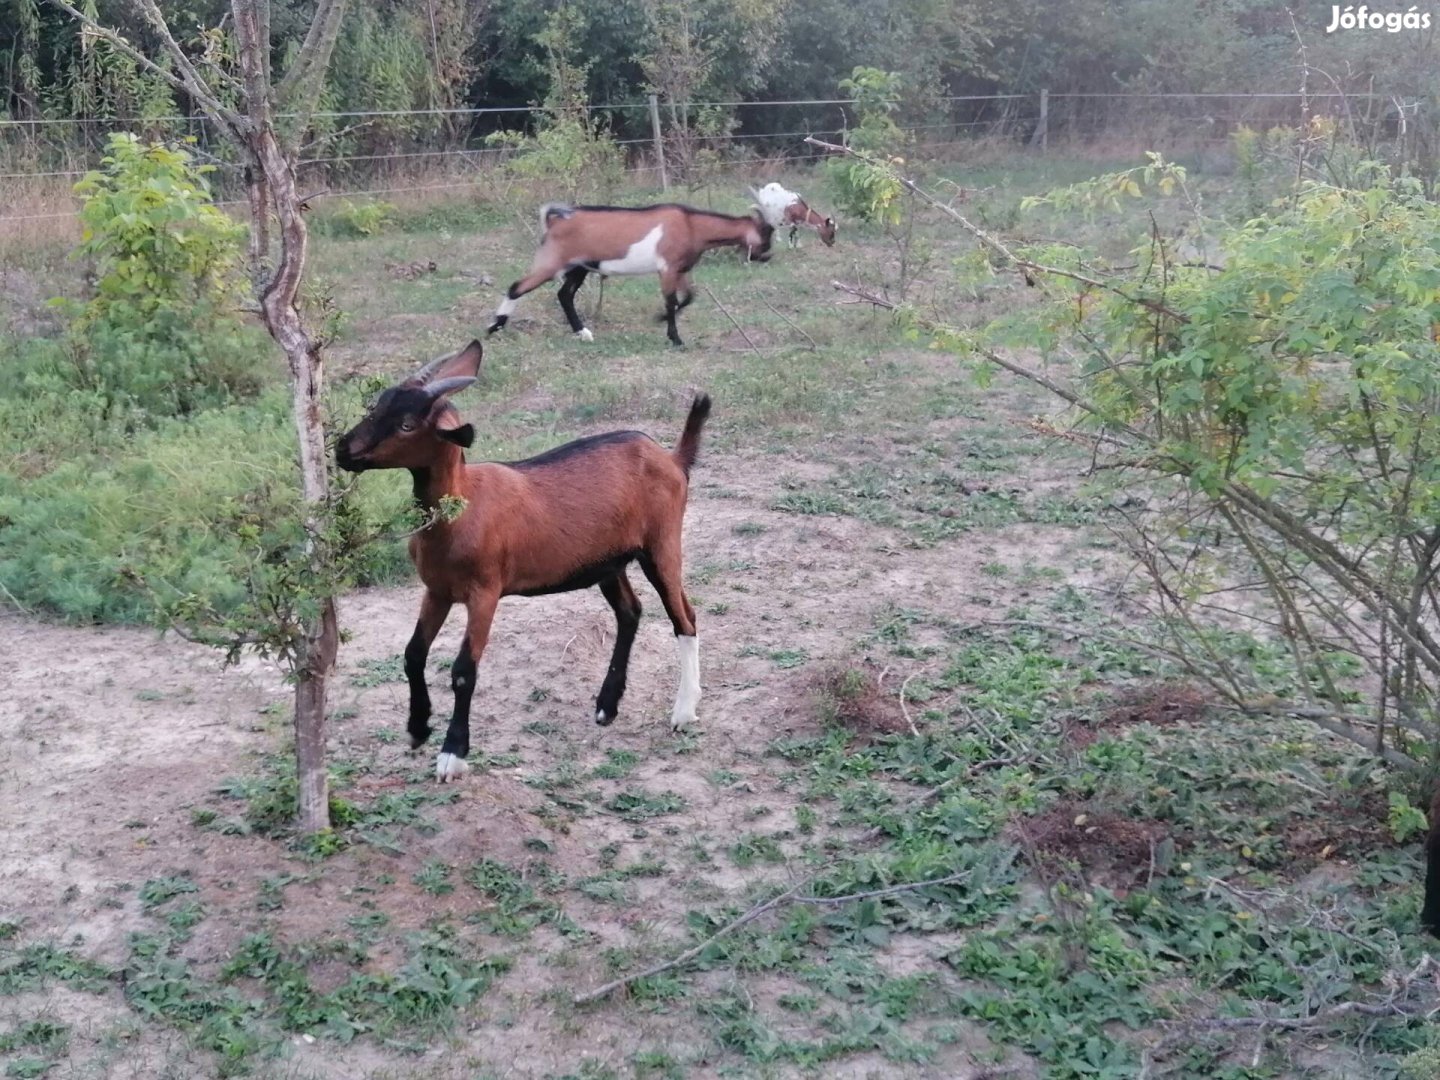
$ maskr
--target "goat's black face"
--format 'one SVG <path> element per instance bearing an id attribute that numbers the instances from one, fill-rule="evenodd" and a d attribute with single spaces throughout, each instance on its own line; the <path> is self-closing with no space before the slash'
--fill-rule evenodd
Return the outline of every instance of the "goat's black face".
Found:
<path id="1" fill-rule="evenodd" d="M 371 469 L 431 467 L 447 445 L 470 446 L 474 439 L 474 428 L 460 419 L 448 396 L 474 382 L 481 358 L 481 347 L 476 341 L 464 350 L 426 365 L 410 379 L 383 392 L 363 420 L 336 442 L 336 463 L 342 468 L 355 473 Z"/>
<path id="2" fill-rule="evenodd" d="M 750 261 L 767 262 L 771 257 L 771 247 L 775 229 L 767 223 L 761 222 L 757 226 L 759 237 L 759 243 L 749 245 L 747 253 Z"/>

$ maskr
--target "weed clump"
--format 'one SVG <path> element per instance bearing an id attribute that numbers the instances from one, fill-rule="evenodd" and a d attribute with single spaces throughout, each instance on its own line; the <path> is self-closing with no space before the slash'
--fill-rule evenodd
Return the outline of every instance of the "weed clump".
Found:
<path id="1" fill-rule="evenodd" d="M 901 733 L 908 729 L 897 700 L 884 693 L 878 675 L 867 665 L 851 665 L 839 664 L 822 671 L 815 680 L 813 694 L 818 714 L 825 727 L 842 730 L 856 736 L 871 737 Z"/>

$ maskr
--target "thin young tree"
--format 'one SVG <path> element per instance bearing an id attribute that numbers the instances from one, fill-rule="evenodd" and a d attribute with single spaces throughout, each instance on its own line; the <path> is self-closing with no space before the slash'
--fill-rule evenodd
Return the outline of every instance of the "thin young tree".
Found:
<path id="1" fill-rule="evenodd" d="M 307 557 L 312 578 L 325 581 L 321 537 L 329 495 L 322 408 L 323 368 L 319 339 L 307 329 L 296 301 L 307 262 L 308 232 L 295 176 L 298 141 L 316 107 L 348 0 L 320 0 L 298 55 L 280 79 L 271 77 L 270 0 L 231 0 L 229 19 L 236 57 L 233 76 L 208 47 L 193 56 L 178 44 L 155 0 L 128 0 L 163 49 L 165 63 L 152 58 L 114 29 L 101 24 L 65 0 L 49 1 L 186 96 L 237 149 L 245 166 L 251 216 L 250 256 L 260 315 L 270 335 L 284 351 L 291 370 L 294 424 L 297 433 Z M 302 832 L 314 832 L 330 827 L 325 752 L 327 683 L 337 655 L 339 629 L 333 596 L 323 590 L 313 610 L 303 618 L 291 651 L 296 688 L 294 716 L 298 789 L 298 825 Z M 266 266 L 271 214 L 279 227 L 280 252 L 273 269 Z M 283 132 L 276 127 L 277 114 L 286 120 Z"/>

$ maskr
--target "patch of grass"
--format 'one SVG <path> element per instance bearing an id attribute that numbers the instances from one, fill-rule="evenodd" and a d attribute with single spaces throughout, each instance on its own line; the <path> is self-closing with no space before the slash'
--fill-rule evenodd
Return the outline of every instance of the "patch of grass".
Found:
<path id="1" fill-rule="evenodd" d="M 638 822 L 679 812 L 687 805 L 683 796 L 671 791 L 653 793 L 640 788 L 631 787 L 611 797 L 604 805 L 606 809 L 618 814 L 626 821 Z"/>
<path id="2" fill-rule="evenodd" d="M 188 940 L 194 927 L 204 920 L 207 913 L 204 907 L 198 901 L 190 900 L 176 906 L 162 916 L 177 941 Z"/>
<path id="3" fill-rule="evenodd" d="M 115 975 L 111 970 L 73 951 L 48 943 L 33 943 L 0 960 L 0 994 L 14 994 L 40 987 L 49 979 L 54 979 L 78 989 L 93 992 L 102 992 Z"/>
<path id="4" fill-rule="evenodd" d="M 323 993 L 313 989 L 308 972 L 309 962 L 336 950 L 284 946 L 266 932 L 249 936 L 235 953 L 220 977 L 228 983 L 240 978 L 257 981 L 267 992 L 262 1011 L 284 1030 L 311 1032 L 347 1041 L 368 1030 L 382 1035 L 408 1030 L 434 1033 L 447 1028 L 456 1011 L 478 998 L 510 964 L 503 958 L 475 958 L 460 946 L 452 930 L 440 925 L 413 936 L 408 961 L 394 974 L 355 973 L 336 989 Z M 363 953 L 350 957 L 352 964 L 363 960 Z"/>
<path id="5" fill-rule="evenodd" d="M 493 903 L 493 908 L 480 910 L 468 917 L 467 921 L 490 933 L 517 938 L 527 937 L 536 927 L 544 923 L 552 923 L 564 934 L 575 936 L 583 933 L 564 913 L 558 904 L 539 896 L 534 887 L 521 873 L 497 861 L 482 859 L 470 865 L 465 874 L 465 881 L 485 898 Z M 529 876 L 554 887 L 553 872 L 548 864 L 541 863 L 539 871 Z"/>
<path id="6" fill-rule="evenodd" d="M 760 834 L 747 834 L 735 842 L 729 850 L 730 860 L 738 867 L 745 868 L 751 866 L 758 861 L 773 863 L 778 863 L 784 861 L 784 853 L 774 838 Z"/>
<path id="7" fill-rule="evenodd" d="M 65 1024 L 45 1018 L 38 1018 L 21 1024 L 13 1030 L 0 1035 L 0 1053 L 8 1053 L 23 1049 L 33 1049 L 49 1054 L 62 1052 L 70 1040 L 70 1028 Z"/>
<path id="8" fill-rule="evenodd" d="M 440 860 L 429 860 L 412 877 L 412 881 L 424 891 L 433 896 L 440 896 L 453 892 L 454 886 L 450 880 L 451 870 L 450 866 Z"/>
<path id="9" fill-rule="evenodd" d="M 380 659 L 366 659 L 359 662 L 360 672 L 350 680 L 355 687 L 368 688 L 388 683 L 405 681 L 404 660 L 402 654 Z"/>
<path id="10" fill-rule="evenodd" d="M 614 780 L 623 779 L 630 773 L 639 762 L 639 755 L 632 751 L 620 749 L 606 749 L 606 761 L 592 770 L 590 775 L 596 779 L 610 779 Z"/>
<path id="11" fill-rule="evenodd" d="M 149 913 L 179 895 L 199 892 L 199 887 L 191 878 L 184 876 L 150 879 L 142 886 L 137 895 L 145 912 Z"/>
<path id="12" fill-rule="evenodd" d="M 812 515 L 840 515 L 847 512 L 848 507 L 844 500 L 832 493 L 812 491 L 788 491 L 772 503 L 772 509 L 794 513 Z"/>

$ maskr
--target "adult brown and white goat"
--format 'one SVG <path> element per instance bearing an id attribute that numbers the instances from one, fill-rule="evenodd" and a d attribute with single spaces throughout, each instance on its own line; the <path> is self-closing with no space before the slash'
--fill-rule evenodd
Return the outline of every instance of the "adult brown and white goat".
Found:
<path id="1" fill-rule="evenodd" d="M 550 204 L 540 209 L 543 238 L 529 272 L 510 286 L 487 332 L 492 334 L 504 327 L 520 298 L 548 281 L 561 279 L 558 300 L 574 333 L 587 341 L 594 339 L 575 308 L 574 297 L 590 272 L 604 277 L 658 273 L 665 304 L 663 316 L 669 340 L 677 346 L 683 344 L 676 329 L 676 315 L 693 301 L 690 273 L 706 251 L 721 247 L 740 247 L 751 261 L 768 261 L 774 228 L 757 216 L 733 216 L 675 204 L 662 204 L 639 208 Z"/>
<path id="2" fill-rule="evenodd" d="M 763 219 L 776 230 L 788 225 L 790 247 L 797 247 L 797 230 L 802 225 L 816 230 L 825 246 L 833 246 L 836 236 L 837 226 L 834 218 L 822 216 L 811 208 L 799 195 L 785 188 L 778 183 L 773 182 L 758 190 L 753 188 L 749 190 Z"/>
<path id="3" fill-rule="evenodd" d="M 508 595 L 535 596 L 597 586 L 616 613 L 617 635 L 608 671 L 596 700 L 596 722 L 606 726 L 614 720 L 625 688 L 629 658 L 642 608 L 625 572 L 634 560 L 659 594 L 677 637 L 680 683 L 671 718 L 675 730 L 694 723 L 700 692 L 695 612 L 683 589 L 681 534 L 690 474 L 711 404 L 706 394 L 695 397 L 676 449 L 668 451 L 639 431 L 619 431 L 580 439 L 521 462 L 466 464 L 462 449 L 473 444 L 474 428 L 460 418 L 449 397 L 475 382 L 483 355 L 479 341 L 437 360 L 383 393 L 363 420 L 337 442 L 336 463 L 350 471 L 401 468 L 411 471 L 417 503 L 433 513 L 447 497 L 464 499 L 464 510 L 453 520 L 436 519 L 410 539 L 410 554 L 425 588 L 416 628 L 404 654 L 410 692 L 409 733 L 415 749 L 429 739 L 431 708 L 424 668 L 431 644 L 455 603 L 466 606 L 468 627 L 452 672 L 455 707 L 435 768 L 441 783 L 464 775 L 469 747 L 469 717 L 477 665 L 485 649 L 498 601 Z"/>

